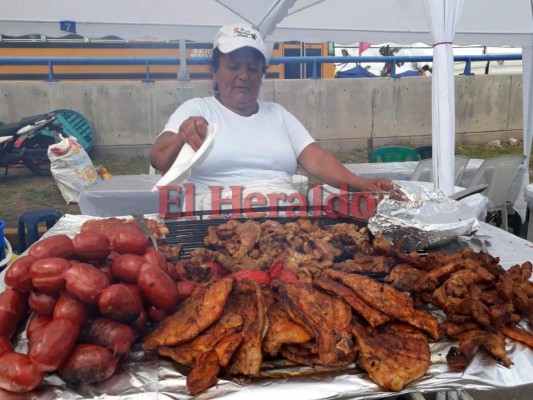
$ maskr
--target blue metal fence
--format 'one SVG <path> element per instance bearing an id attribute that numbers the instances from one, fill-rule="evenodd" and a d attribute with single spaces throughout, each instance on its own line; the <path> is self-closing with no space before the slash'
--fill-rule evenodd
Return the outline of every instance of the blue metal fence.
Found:
<path id="1" fill-rule="evenodd" d="M 153 81 L 154 77 L 150 70 L 151 66 L 172 65 L 180 66 L 180 59 L 171 57 L 62 57 L 0 57 L 0 65 L 17 65 L 21 66 L 36 65 L 48 65 L 48 81 L 58 81 L 58 76 L 54 72 L 54 66 L 73 65 L 145 65 L 144 81 Z M 357 57 L 321 56 L 307 57 L 278 57 L 272 58 L 270 64 L 276 65 L 281 64 L 306 64 L 312 66 L 311 79 L 317 79 L 320 66 L 325 63 L 391 63 L 391 76 L 396 76 L 396 63 L 415 62 L 427 63 L 433 60 L 433 56 L 361 56 Z M 522 54 L 500 54 L 498 55 L 460 55 L 454 56 L 454 62 L 465 62 L 464 75 L 472 75 L 471 68 L 472 61 L 522 60 Z M 194 57 L 186 60 L 186 65 L 210 65 L 211 59 L 207 57 Z M 74 79 L 94 79 L 98 76 L 82 75 Z M 125 73 L 121 78 L 129 78 Z M 121 75 L 116 77 L 120 79 Z"/>

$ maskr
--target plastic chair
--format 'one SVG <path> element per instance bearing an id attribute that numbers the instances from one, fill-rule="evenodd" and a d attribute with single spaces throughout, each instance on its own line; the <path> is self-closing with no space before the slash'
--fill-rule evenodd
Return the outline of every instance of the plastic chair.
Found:
<path id="1" fill-rule="evenodd" d="M 470 157 L 463 156 L 459 155 L 455 155 L 454 172 L 454 181 L 455 185 L 460 186 L 460 183 L 465 170 L 466 170 L 467 165 L 470 160 Z"/>
<path id="2" fill-rule="evenodd" d="M 56 209 L 37 209 L 39 210 L 34 210 L 23 213 L 19 218 L 18 225 L 18 250 L 19 254 L 23 252 L 40 238 L 38 230 L 39 223 L 44 222 L 48 230 L 63 216 L 62 212 Z"/>
<path id="3" fill-rule="evenodd" d="M 423 159 L 419 161 L 415 169 L 411 178 L 412 181 L 421 181 L 432 182 L 432 157 L 427 159 Z M 454 160 L 454 184 L 458 186 L 462 178 L 463 174 L 470 159 L 471 158 L 465 156 L 455 155 Z"/>
<path id="4" fill-rule="evenodd" d="M 510 189 L 514 179 L 520 167 L 523 163 L 525 159 L 525 155 L 509 155 L 491 158 L 484 160 L 470 182 L 468 187 L 472 187 L 484 183 L 490 185 L 482 194 L 488 197 L 494 206 L 494 210 L 501 214 L 501 221 L 502 229 L 508 231 L 507 198 Z"/>
<path id="5" fill-rule="evenodd" d="M 422 159 L 427 159 L 432 158 L 432 145 L 423 145 L 425 146 L 421 146 L 414 149 L 418 154 L 421 160 Z"/>
<path id="6" fill-rule="evenodd" d="M 378 148 L 373 151 L 371 158 L 371 163 L 382 162 L 387 162 L 410 161 L 416 161 L 420 160 L 420 157 L 416 151 L 408 147 L 398 146 L 388 146 L 384 147 Z"/>

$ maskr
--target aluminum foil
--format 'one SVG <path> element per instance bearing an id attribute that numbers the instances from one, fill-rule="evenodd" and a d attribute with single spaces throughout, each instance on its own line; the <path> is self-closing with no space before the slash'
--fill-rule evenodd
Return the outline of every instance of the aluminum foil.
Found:
<path id="1" fill-rule="evenodd" d="M 479 230 L 479 224 L 476 214 L 476 210 L 469 205 L 452 200 L 446 197 L 440 192 L 431 190 L 417 184 L 412 184 L 408 181 L 403 181 L 397 184 L 405 198 L 399 200 L 397 196 L 388 196 L 379 203 L 373 216 L 369 219 L 368 228 L 375 235 L 379 233 L 390 243 L 399 243 L 405 251 L 418 251 L 438 247 L 449 243 L 459 236 L 468 236 Z"/>
<path id="2" fill-rule="evenodd" d="M 195 396 L 189 396 L 186 386 L 186 376 L 188 369 L 150 352 L 142 351 L 138 343 L 134 345 L 129 355 L 121 361 L 115 374 L 107 380 L 98 384 L 78 386 L 68 385 L 55 374 L 48 374 L 43 384 L 30 393 L 16 394 L 0 391 L 0 400 L 7 399 L 24 400 L 28 399 L 43 400 L 61 399 L 65 400 L 98 399 L 142 400 L 191 399 L 207 400 L 217 398 L 250 400 L 270 400 L 274 398 L 289 398 L 293 400 L 342 399 L 376 399 L 409 393 L 438 392 L 456 390 L 486 390 L 530 385 L 533 391 L 533 350 L 518 342 L 508 340 L 506 348 L 509 357 L 514 364 L 509 368 L 504 367 L 485 352 L 478 351 L 466 370 L 462 372 L 451 371 L 446 364 L 446 355 L 450 347 L 458 344 L 451 341 L 442 341 L 430 344 L 432 362 L 429 370 L 423 377 L 405 387 L 402 392 L 396 393 L 385 391 L 370 380 L 365 372 L 353 365 L 341 368 L 331 369 L 318 366 L 314 367 L 291 366 L 284 360 L 265 361 L 259 378 L 244 379 L 221 377 L 216 385 Z M 94 217 L 74 215 L 65 215 L 46 235 L 60 234 L 75 235 L 83 222 Z M 26 340 L 20 336 L 17 345 L 17 351 L 24 351 L 27 346 Z M 4 290 L 3 279 L 4 270 L 0 275 L 0 290 Z"/>

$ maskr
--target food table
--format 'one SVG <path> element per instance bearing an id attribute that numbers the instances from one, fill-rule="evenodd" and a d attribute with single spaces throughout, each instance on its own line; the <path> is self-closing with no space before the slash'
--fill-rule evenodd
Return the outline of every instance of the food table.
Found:
<path id="1" fill-rule="evenodd" d="M 364 372 L 352 366 L 336 369 L 328 369 L 321 367 L 300 367 L 296 370 L 271 363 L 264 366 L 261 379 L 231 380 L 220 379 L 217 385 L 194 398 L 205 399 L 222 397 L 236 399 L 270 399 L 275 396 L 299 399 L 371 399 L 388 397 L 396 393 L 387 392 L 369 380 Z M 117 373 L 107 380 L 98 384 L 75 388 L 68 386 L 54 374 L 48 375 L 45 381 L 31 396 L 18 398 L 80 399 L 91 398 L 150 399 L 155 396 L 159 399 L 190 399 L 185 384 L 184 372 L 175 364 L 134 348 Z M 425 376 L 404 388 L 401 393 L 446 391 L 451 390 L 486 390 L 527 385 L 533 386 L 533 350 L 517 342 L 510 342 L 506 347 L 509 357 L 514 364 L 511 368 L 505 368 L 483 352 L 478 352 L 464 372 L 453 372 L 448 369 L 445 357 L 449 344 L 439 342 L 432 345 L 432 365 Z M 533 259 L 533 245 L 529 242 L 485 223 L 481 223 L 480 235 L 487 239 L 487 248 L 490 254 L 500 258 L 500 263 L 504 268 Z M 79 231 L 82 223 L 94 217 L 75 215 L 66 215 L 51 229 L 45 233 L 46 237 L 58 234 L 73 236 Z M 477 241 L 463 241 L 478 251 Z M 449 246 L 462 245 L 459 241 Z M 285 377 L 278 377 L 283 370 Z M 0 282 L 3 287 L 3 273 Z"/>
<path id="2" fill-rule="evenodd" d="M 109 179 L 86 189 L 80 194 L 79 205 L 82 214 L 87 215 L 105 217 L 135 214 L 154 214 L 158 212 L 159 208 L 159 193 L 150 191 L 159 179 L 161 175 L 151 174 L 142 174 L 140 175 L 119 175 L 113 176 Z"/>
<path id="3" fill-rule="evenodd" d="M 470 205 L 475 211 L 476 215 L 479 220 L 485 220 L 487 213 L 491 208 L 490 200 L 482 194 L 477 193 L 458 200 L 460 203 Z M 393 179 L 397 184 L 405 186 L 408 190 L 411 187 L 418 187 L 429 190 L 433 190 L 433 185 L 429 182 L 424 182 Z M 323 193 L 323 201 L 330 195 L 339 193 L 339 189 L 333 187 L 328 185 L 322 185 Z M 455 186 L 454 189 L 454 193 L 460 192 L 465 189 L 463 187 Z M 310 202 L 313 203 L 313 194 L 310 192 L 308 196 Z"/>
<path id="4" fill-rule="evenodd" d="M 394 180 L 410 180 L 419 161 L 406 161 L 404 162 L 376 163 L 364 163 L 344 164 L 349 170 L 366 179 L 381 177 L 388 178 Z M 513 209 L 521 216 L 522 220 L 525 220 L 527 205 L 524 199 L 524 194 L 523 187 L 530 181 L 525 167 L 520 167 L 509 192 L 508 199 L 513 205 Z M 483 159 L 470 159 L 464 172 L 459 186 L 466 187 L 469 183 L 483 161 Z"/>
<path id="5" fill-rule="evenodd" d="M 529 184 L 524 187 L 524 196 L 529 208 L 529 221 L 527 234 L 527 238 L 528 240 L 533 242 L 533 219 L 532 215 L 533 207 L 533 184 Z"/>
<path id="6" fill-rule="evenodd" d="M 121 216 L 135 214 L 155 214 L 159 213 L 160 207 L 160 201 L 159 192 L 152 192 L 152 189 L 162 176 L 158 174 L 141 174 L 139 175 L 116 175 L 105 181 L 87 188 L 80 194 L 79 205 L 81 214 L 102 217 Z M 308 177 L 301 175 L 293 175 L 293 184 L 298 191 L 306 192 L 308 183 Z M 170 200 L 168 204 L 170 208 L 169 212 L 173 213 L 181 211 L 172 202 L 178 195 L 176 191 L 169 190 L 167 195 Z"/>

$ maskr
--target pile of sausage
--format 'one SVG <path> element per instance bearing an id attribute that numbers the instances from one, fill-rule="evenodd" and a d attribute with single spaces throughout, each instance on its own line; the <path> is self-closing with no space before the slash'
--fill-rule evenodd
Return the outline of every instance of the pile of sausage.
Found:
<path id="1" fill-rule="evenodd" d="M 103 381 L 113 374 L 121 358 L 128 354 L 136 338 L 143 335 L 149 325 L 169 315 L 184 298 L 188 297 L 195 285 L 180 279 L 175 266 L 167 262 L 165 256 L 149 245 L 148 240 L 137 227 L 123 226 L 108 232 L 87 231 L 79 233 L 72 239 L 66 235 L 55 235 L 40 240 L 31 247 L 27 255 L 19 257 L 7 270 L 5 276 L 6 289 L 0 295 L 0 388 L 12 392 L 25 392 L 33 390 L 42 382 L 46 373 L 55 372 L 65 381 L 75 385 Z M 25 335 L 28 341 L 27 353 L 16 352 L 12 341 Z"/>

